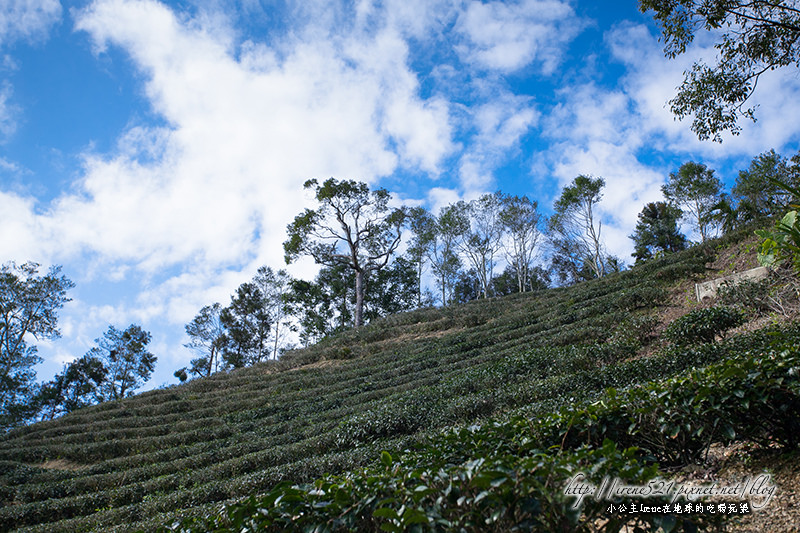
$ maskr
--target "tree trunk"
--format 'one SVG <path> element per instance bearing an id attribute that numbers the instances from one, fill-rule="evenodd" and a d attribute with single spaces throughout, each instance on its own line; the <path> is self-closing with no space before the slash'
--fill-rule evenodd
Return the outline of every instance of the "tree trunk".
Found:
<path id="1" fill-rule="evenodd" d="M 363 316 L 364 294 L 364 273 L 363 269 L 358 269 L 356 272 L 356 280 L 355 282 L 356 300 L 354 322 L 354 327 L 359 327 L 363 325 Z"/>

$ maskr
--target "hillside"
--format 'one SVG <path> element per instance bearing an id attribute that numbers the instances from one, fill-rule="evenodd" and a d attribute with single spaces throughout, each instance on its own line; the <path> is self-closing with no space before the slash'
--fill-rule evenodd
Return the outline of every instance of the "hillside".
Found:
<path id="1" fill-rule="evenodd" d="M 220 505 L 258 494 L 286 494 L 291 484 L 307 483 L 327 474 L 348 492 L 341 495 L 343 509 L 359 506 L 358 527 L 393 529 L 427 522 L 402 510 L 374 513 L 377 503 L 357 499 L 358 493 L 372 490 L 366 480 L 421 467 L 450 472 L 477 459 L 499 461 L 508 475 L 486 481 L 498 489 L 521 467 L 517 461 L 555 445 L 565 453 L 540 460 L 567 470 L 579 464 L 586 468 L 602 457 L 609 474 L 638 472 L 631 479 L 645 479 L 652 458 L 673 472 L 691 462 L 706 467 L 710 446 L 792 447 L 793 416 L 785 427 L 752 429 L 737 407 L 745 399 L 755 414 L 797 405 L 797 384 L 783 386 L 784 396 L 771 395 L 771 366 L 765 365 L 762 396 L 751 400 L 742 380 L 755 379 L 733 370 L 767 358 L 775 360 L 774 373 L 793 368 L 800 332 L 773 313 L 751 321 L 720 342 L 682 348 L 670 345 L 661 334 L 668 322 L 698 306 L 692 301 L 693 283 L 743 268 L 753 261 L 752 241 L 746 232 L 580 285 L 481 301 L 446 309 L 426 309 L 390 317 L 287 355 L 278 363 L 264 364 L 80 410 L 59 419 L 22 428 L 0 437 L 0 523 L 4 530 L 45 531 L 150 531 L 184 517 L 201 516 L 195 530 L 235 523 L 262 505 L 254 500 L 235 519 L 216 516 Z M 695 383 L 732 381 L 725 397 L 692 420 L 633 419 L 625 406 L 637 404 L 644 414 L 657 412 L 644 396 L 602 392 L 648 382 L 653 396 L 674 402 L 660 413 L 700 412 L 678 404 L 679 390 L 691 390 L 681 379 Z M 318 485 L 294 499 L 310 506 L 303 512 L 287 507 L 288 516 L 313 516 L 332 502 L 314 506 L 312 500 L 324 492 Z M 434 494 L 442 479 L 428 483 L 413 500 L 426 510 L 423 499 Z M 494 529 L 461 524 L 469 530 L 503 530 L 511 511 L 498 515 Z M 438 509 L 441 531 L 456 527 L 451 516 Z M 479 497 L 458 502 L 482 517 Z M 521 476 L 510 494 L 541 489 L 523 484 Z M 267 516 L 262 523 L 281 531 L 278 518 Z M 556 494 L 563 485 L 541 482 Z M 617 442 L 619 450 L 607 448 L 604 438 Z M 633 444 L 648 453 L 623 452 Z M 529 512 L 515 499 L 515 514 Z M 572 414 L 551 415 L 568 406 Z M 587 506 L 583 523 L 593 522 Z M 700 374 L 684 377 L 693 366 Z"/>

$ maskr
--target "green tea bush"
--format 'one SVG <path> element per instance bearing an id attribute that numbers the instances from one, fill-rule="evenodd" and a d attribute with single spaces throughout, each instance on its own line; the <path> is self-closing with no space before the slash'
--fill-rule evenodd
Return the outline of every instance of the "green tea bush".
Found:
<path id="1" fill-rule="evenodd" d="M 726 331 L 743 324 L 746 320 L 744 313 L 740 310 L 733 308 L 721 306 L 717 306 L 709 308 L 693 310 L 672 322 L 663 333 L 665 339 L 681 346 L 712 342 L 719 336 L 723 336 Z"/>
<path id="2" fill-rule="evenodd" d="M 663 287 L 649 283 L 640 285 L 624 290 L 618 292 L 615 296 L 616 306 L 623 311 L 632 311 L 638 309 L 655 307 L 663 303 L 667 296 L 667 292 Z"/>
<path id="3" fill-rule="evenodd" d="M 784 337 L 776 347 L 754 351 L 660 382 L 654 382 L 621 391 L 609 389 L 598 402 L 577 408 L 567 408 L 549 418 L 538 427 L 541 443 L 573 447 L 588 443 L 598 445 L 607 438 L 623 446 L 634 445 L 663 465 L 681 466 L 703 460 L 712 443 L 744 439 L 764 445 L 776 443 L 788 449 L 796 449 L 800 442 L 800 350 L 792 338 Z"/>
<path id="4" fill-rule="evenodd" d="M 661 526 L 677 531 L 696 531 L 723 521 L 721 516 L 666 514 L 641 515 L 631 520 L 631 516 L 616 516 L 607 512 L 608 502 L 587 498 L 577 506 L 574 497 L 564 495 L 563 488 L 577 472 L 588 472 L 587 480 L 598 486 L 605 476 L 622 479 L 630 483 L 644 483 L 656 476 L 656 468 L 639 463 L 634 449 L 621 449 L 608 440 L 598 449 L 580 448 L 568 453 L 553 453 L 526 447 L 517 454 L 497 453 L 492 445 L 496 438 L 495 427 L 481 433 L 483 457 L 454 464 L 440 451 L 448 445 L 432 446 L 394 458 L 387 452 L 382 452 L 379 466 L 338 476 L 325 476 L 312 484 L 300 485 L 286 483 L 279 485 L 262 497 L 252 497 L 241 503 L 227 506 L 218 514 L 178 521 L 160 530 L 186 532 L 233 530 L 242 532 L 299 530 L 308 531 L 457 531 L 472 532 L 495 531 L 617 531 L 629 524 L 641 531 L 655 531 Z"/>
<path id="5" fill-rule="evenodd" d="M 745 280 L 734 283 L 724 283 L 718 288 L 717 297 L 720 303 L 727 306 L 739 308 L 754 318 L 758 318 L 774 310 L 774 302 L 772 301 L 770 293 L 774 282 L 768 278 L 756 281 L 750 280 Z"/>
<path id="6" fill-rule="evenodd" d="M 650 315 L 634 315 L 622 322 L 614 332 L 612 339 L 627 342 L 637 343 L 641 345 L 647 345 L 655 338 L 655 331 L 659 323 L 658 317 Z"/>

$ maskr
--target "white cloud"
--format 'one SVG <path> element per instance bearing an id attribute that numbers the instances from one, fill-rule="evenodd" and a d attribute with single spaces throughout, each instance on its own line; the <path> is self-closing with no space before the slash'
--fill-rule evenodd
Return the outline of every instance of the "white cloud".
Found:
<path id="1" fill-rule="evenodd" d="M 435 176 L 441 171 L 441 161 L 454 150 L 448 102 L 437 96 L 422 99 L 416 74 L 409 68 L 408 46 L 391 23 L 364 35 L 305 32 L 284 42 L 280 51 L 250 41 L 237 46 L 233 31 L 214 15 L 191 20 L 152 0 L 99 0 L 74 14 L 77 30 L 90 38 L 98 55 L 115 46 L 125 51 L 143 77 L 143 90 L 153 110 L 167 124 L 130 126 L 110 153 L 84 153 L 82 175 L 48 206 L 12 193 L 0 192 L 0 227 L 12 232 L 0 242 L 2 256 L 73 265 L 72 278 L 82 286 L 132 287 L 135 292 L 113 297 L 113 304 L 87 298 L 64 310 L 61 324 L 73 334 L 49 355 L 45 372 L 56 372 L 71 353 L 82 355 L 110 323 L 120 328 L 135 321 L 160 334 L 163 362 L 189 357 L 172 335 L 164 336 L 165 325 L 181 327 L 204 305 L 217 300 L 226 303 L 235 286 L 250 278 L 258 266 L 282 267 L 285 227 L 309 202 L 301 186 L 310 177 L 360 179 L 371 183 L 402 168 Z M 305 260 L 292 271 L 306 276 L 315 268 Z M 401 16 L 396 25 L 412 23 Z"/>
<path id="2" fill-rule="evenodd" d="M 604 178 L 606 184 L 598 210 L 603 220 L 603 238 L 609 252 L 627 261 L 633 247 L 628 237 L 635 225 L 638 213 L 645 203 L 661 199 L 660 187 L 665 176 L 657 170 L 643 163 L 636 155 L 647 146 L 646 127 L 637 113 L 630 97 L 623 91 L 599 87 L 591 82 L 578 87 L 567 88 L 562 91 L 563 100 L 544 120 L 543 128 L 555 141 L 548 155 L 553 174 L 563 187 L 580 174 Z"/>
<path id="3" fill-rule="evenodd" d="M 469 111 L 469 119 L 476 131 L 470 141 L 470 145 L 461 158 L 459 165 L 460 181 L 467 197 L 473 197 L 495 188 L 493 172 L 498 164 L 503 161 L 508 153 L 518 148 L 520 139 L 536 125 L 540 115 L 528 97 L 514 95 L 506 91 L 498 91 L 493 99 Z"/>
<path id="4" fill-rule="evenodd" d="M 2 238 L 0 242 L 2 246 L 2 261 L 11 260 L 21 263 L 30 260 L 44 264 L 48 263 L 50 258 L 49 253 L 42 244 L 49 239 L 43 239 L 44 230 L 41 226 L 40 220 L 35 213 L 35 200 L 29 197 L 23 197 L 11 192 L 0 191 L 0 228 L 2 228 Z"/>
<path id="5" fill-rule="evenodd" d="M 56 0 L 4 0 L 0 5 L 0 45 L 7 44 L 19 39 L 35 40 L 44 38 L 51 27 L 60 19 L 62 10 L 60 2 Z"/>
<path id="6" fill-rule="evenodd" d="M 169 128 L 132 128 L 121 138 L 116 154 L 87 154 L 78 193 L 67 192 L 54 205 L 45 222 L 57 236 L 56 246 L 65 256 L 87 250 L 110 262 L 132 262 L 149 271 L 182 262 L 236 265 L 279 255 L 286 225 L 304 205 L 300 185 L 310 177 L 336 176 L 373 181 L 403 165 L 436 173 L 440 159 L 452 149 L 446 103 L 438 99 L 420 100 L 415 75 L 408 70 L 405 44 L 392 33 L 380 33 L 370 42 L 347 41 L 337 47 L 323 41 L 297 42 L 293 52 L 279 63 L 266 47 L 244 46 L 237 61 L 226 28 L 198 26 L 196 21 L 179 21 L 171 11 L 155 1 L 98 1 L 77 15 L 76 28 L 89 33 L 99 54 L 110 45 L 124 48 L 147 78 L 145 89 L 154 109 L 168 121 Z"/>
<path id="7" fill-rule="evenodd" d="M 458 48 L 462 58 L 467 62 L 483 68 L 493 69 L 503 72 L 513 72 L 536 62 L 545 74 L 552 73 L 561 61 L 565 46 L 580 32 L 581 26 L 569 2 L 556 0 L 522 0 L 516 3 L 471 1 L 458 18 L 458 29 L 466 36 L 468 43 Z"/>
<path id="8" fill-rule="evenodd" d="M 643 163 L 653 151 L 690 160 L 702 160 L 710 164 L 731 157 L 751 157 L 772 147 L 780 150 L 797 142 L 798 130 L 794 118 L 800 111 L 800 82 L 795 73 L 782 72 L 764 79 L 760 88 L 769 99 L 761 102 L 757 112 L 761 118 L 756 124 L 742 123 L 743 131 L 740 137 L 727 136 L 722 144 L 699 141 L 690 129 L 688 121 L 676 121 L 669 108 L 668 102 L 683 79 L 683 72 L 698 58 L 712 58 L 715 51 L 708 35 L 700 38 L 686 54 L 674 60 L 666 59 L 657 40 L 645 26 L 626 23 L 617 26 L 605 36 L 612 58 L 625 64 L 626 72 L 615 87 L 600 86 L 590 81 L 561 89 L 559 102 L 543 120 L 543 131 L 554 141 L 548 157 L 553 174 L 564 185 L 580 174 L 600 176 L 607 180 L 603 198 L 599 208 L 605 222 L 604 235 L 610 252 L 628 261 L 632 245 L 627 236 L 633 231 L 639 211 L 645 203 L 661 199 L 660 186 L 674 168 L 660 168 L 652 162 Z"/>

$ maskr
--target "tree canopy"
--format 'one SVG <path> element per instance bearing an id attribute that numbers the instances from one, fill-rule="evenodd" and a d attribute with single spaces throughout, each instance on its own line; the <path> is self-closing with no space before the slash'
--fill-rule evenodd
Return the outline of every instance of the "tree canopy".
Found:
<path id="1" fill-rule="evenodd" d="M 303 185 L 307 189 L 313 189 L 319 206 L 316 210 L 308 209 L 296 216 L 293 222 L 287 226 L 288 239 L 284 244 L 285 257 L 287 264 L 304 255 L 310 256 L 318 263 L 328 266 L 345 265 L 355 271 L 356 303 L 354 321 L 356 327 L 363 325 L 364 287 L 365 273 L 385 267 L 400 244 L 401 232 L 406 215 L 404 209 L 392 209 L 389 205 L 390 194 L 384 189 L 370 190 L 366 184 L 350 180 L 340 181 L 330 178 L 320 185 L 316 179 L 309 180 Z"/>
<path id="2" fill-rule="evenodd" d="M 684 249 L 687 244 L 686 238 L 678 229 L 678 221 L 682 215 L 681 211 L 677 206 L 664 202 L 651 202 L 646 204 L 638 216 L 638 220 L 634 233 L 629 237 L 634 241 L 635 249 L 633 255 L 637 263 L 644 261 L 651 258 L 660 252 L 676 252 Z"/>
<path id="3" fill-rule="evenodd" d="M 602 191 L 606 183 L 603 179 L 581 175 L 574 179 L 572 183 L 564 187 L 560 196 L 554 204 L 554 213 L 548 224 L 551 235 L 551 247 L 555 256 L 554 260 L 557 265 L 561 262 L 574 263 L 578 272 L 584 264 L 589 267 L 595 277 L 602 277 L 605 273 L 605 258 L 601 238 L 602 224 L 595 215 L 594 207 L 602 198 Z"/>
<path id="4" fill-rule="evenodd" d="M 99 385 L 101 401 L 117 400 L 130 396 L 133 392 L 147 381 L 154 369 L 157 357 L 146 349 L 151 339 L 150 333 L 144 330 L 138 325 L 132 324 L 123 331 L 111 325 L 101 338 L 96 339 L 97 346 L 91 349 L 85 357 L 93 358 L 100 362 L 106 371 L 105 379 Z"/>
<path id="5" fill-rule="evenodd" d="M 722 184 L 718 178 L 714 175 L 714 171 L 703 164 L 690 161 L 681 165 L 678 171 L 671 173 L 667 183 L 662 186 L 662 191 L 667 200 L 683 208 L 694 227 L 700 235 L 703 243 L 709 238 L 714 230 L 716 223 L 711 215 L 714 208 L 721 199 Z"/>
<path id="6" fill-rule="evenodd" d="M 760 77 L 769 71 L 788 66 L 800 66 L 800 8 L 795 0 L 639 0 L 642 12 L 652 10 L 656 21 L 661 25 L 665 55 L 672 59 L 684 53 L 699 31 L 712 32 L 717 39 L 716 47 L 718 51 L 717 63 L 713 67 L 699 61 L 687 72 L 675 98 L 670 101 L 672 112 L 680 119 L 693 115 L 692 129 L 702 141 L 709 138 L 721 142 L 721 132 L 728 130 L 737 135 L 741 128 L 737 123 L 739 118 L 755 119 L 755 110 L 746 104 L 757 88 Z"/>
<path id="7" fill-rule="evenodd" d="M 33 414 L 34 408 L 32 400 L 35 393 L 35 383 L 36 373 L 33 367 L 41 361 L 35 345 L 30 345 L 28 340 L 31 336 L 36 339 L 52 339 L 61 336 L 57 324 L 57 312 L 69 299 L 66 294 L 75 284 L 61 274 L 61 266 L 52 266 L 46 275 L 38 275 L 38 263 L 27 262 L 19 266 L 12 262 L 0 266 L 0 428 L 8 428 L 20 423 Z"/>

